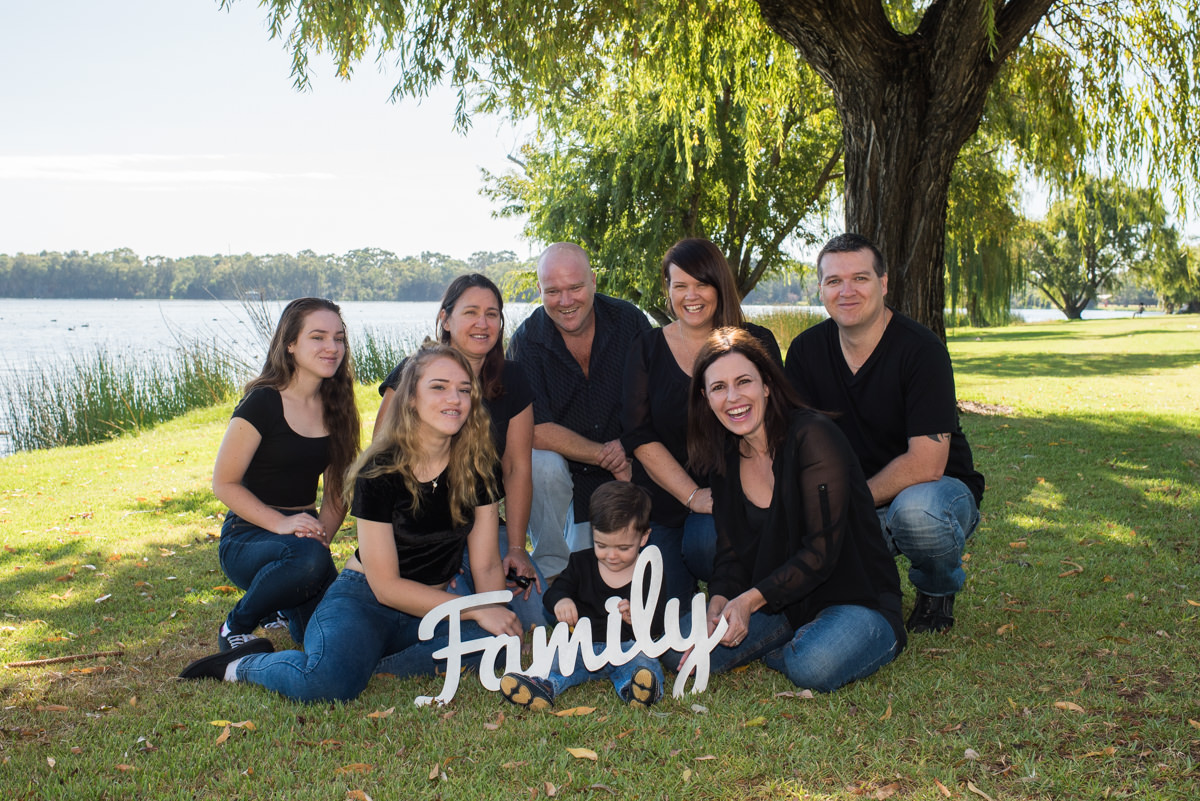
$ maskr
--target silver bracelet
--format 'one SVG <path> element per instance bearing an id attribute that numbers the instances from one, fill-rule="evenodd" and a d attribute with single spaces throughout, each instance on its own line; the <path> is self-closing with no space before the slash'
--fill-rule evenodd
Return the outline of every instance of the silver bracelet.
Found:
<path id="1" fill-rule="evenodd" d="M 692 492 L 687 500 L 685 504 L 686 508 L 690 511 L 692 511 L 691 503 L 695 496 L 702 488 L 698 485 Z"/>

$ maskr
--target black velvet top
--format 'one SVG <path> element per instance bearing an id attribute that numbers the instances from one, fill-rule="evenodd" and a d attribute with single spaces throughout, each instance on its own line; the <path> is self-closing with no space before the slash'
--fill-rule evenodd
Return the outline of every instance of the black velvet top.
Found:
<path id="1" fill-rule="evenodd" d="M 419 514 L 413 512 L 412 497 L 399 474 L 393 473 L 367 479 L 361 477 L 356 480 L 351 512 L 357 519 L 385 523 L 392 526 L 401 577 L 429 585 L 440 585 L 450 580 L 458 571 L 474 520 L 473 510 L 465 523 L 455 526 L 451 520 L 447 472 L 443 471 L 434 481 L 420 485 L 422 504 Z M 477 482 L 477 506 L 484 506 L 497 501 L 486 490 L 483 482 Z"/>
<path id="2" fill-rule="evenodd" d="M 858 605 L 877 610 L 887 618 L 902 649 L 907 640 L 902 620 L 899 575 L 883 539 L 866 479 L 844 435 L 828 417 L 809 409 L 792 412 L 789 429 L 774 453 L 774 489 L 770 506 L 749 516 L 740 476 L 741 460 L 734 437 L 726 454 L 726 474 L 710 476 L 714 503 L 714 515 L 718 540 L 710 593 L 732 599 L 753 586 L 763 594 L 767 613 L 784 613 L 796 629 L 814 619 L 821 610 L 836 605 Z"/>

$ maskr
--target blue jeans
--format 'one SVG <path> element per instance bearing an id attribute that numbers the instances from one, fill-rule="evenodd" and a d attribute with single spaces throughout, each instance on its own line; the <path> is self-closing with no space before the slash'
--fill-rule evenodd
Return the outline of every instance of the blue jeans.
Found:
<path id="1" fill-rule="evenodd" d="M 328 548 L 316 540 L 289 535 L 279 535 L 251 524 L 230 511 L 226 514 L 218 550 L 220 566 L 229 579 L 246 592 L 228 615 L 227 622 L 232 633 L 252 633 L 261 620 L 281 610 L 288 621 L 290 635 L 296 643 L 303 642 L 305 627 L 323 593 L 336 579 L 337 571 Z"/>
<path id="2" fill-rule="evenodd" d="M 716 532 L 714 519 L 711 514 L 690 513 L 686 519 L 683 528 L 682 557 L 688 570 L 697 580 L 707 582 L 712 578 L 716 547 Z"/>
<path id="3" fill-rule="evenodd" d="M 629 689 L 635 674 L 642 668 L 650 670 L 657 678 L 658 694 L 652 701 L 656 702 L 661 699 L 665 681 L 662 669 L 658 661 L 639 652 L 628 662 L 620 666 L 606 665 L 595 671 L 590 671 L 585 668 L 581 658 L 577 657 L 573 673 L 564 676 L 560 671 L 557 656 L 551 671 L 545 680 L 550 686 L 556 699 L 565 690 L 591 680 L 600 680 L 606 677 L 610 679 L 618 695 L 625 701 L 631 700 Z M 622 650 L 627 651 L 634 646 L 633 640 L 622 643 Z"/>
<path id="4" fill-rule="evenodd" d="M 685 563 L 686 558 L 685 545 L 686 528 L 678 528 L 665 526 L 652 522 L 648 544 L 657 546 L 662 554 L 663 573 L 662 598 L 680 598 L 682 608 L 689 608 L 690 600 L 697 588 L 695 580 Z"/>
<path id="5" fill-rule="evenodd" d="M 524 590 L 518 586 L 507 587 L 515 594 L 508 606 L 515 612 L 526 632 L 530 627 L 545 625 L 548 621 L 542 601 L 542 594 L 534 583 L 530 588 L 529 599 L 523 598 Z M 447 590 L 461 596 L 475 594 L 474 581 L 470 566 L 468 549 L 464 549 L 460 572 L 451 582 Z M 509 545 L 505 526 L 499 526 L 499 544 L 501 560 L 507 554 Z M 534 562 L 534 567 L 542 586 L 545 590 L 547 583 L 538 565 Z"/>
<path id="6" fill-rule="evenodd" d="M 246 656 L 239 661 L 236 670 L 237 680 L 258 684 L 292 699 L 309 702 L 352 700 L 362 693 L 374 672 L 395 672 L 376 669 L 388 655 L 405 655 L 408 668 L 397 674 L 403 677 L 415 675 L 436 675 L 438 663 L 432 657 L 433 652 L 447 644 L 444 621 L 432 640 L 420 641 L 417 632 L 422 619 L 378 603 L 363 573 L 347 569 L 340 573 L 311 617 L 305 636 L 303 652 L 294 650 Z M 487 634 L 473 621 L 461 621 L 463 639 L 472 639 Z M 462 657 L 465 664 L 478 666 L 478 653 Z"/>
<path id="7" fill-rule="evenodd" d="M 963 482 L 955 478 L 945 476 L 938 481 L 915 484 L 901 491 L 888 505 L 877 508 L 880 525 L 889 549 L 893 555 L 902 554 L 910 560 L 909 579 L 917 590 L 931 596 L 943 596 L 956 594 L 965 583 L 962 556 L 966 541 L 974 532 L 981 518 L 972 493 Z"/>
<path id="8" fill-rule="evenodd" d="M 785 615 L 757 612 L 751 615 L 746 636 L 737 647 L 717 646 L 710 655 L 710 674 L 722 673 L 760 659 L 766 666 L 783 674 L 796 686 L 820 692 L 831 692 L 849 683 L 871 675 L 898 655 L 900 648 L 894 632 L 884 616 L 875 610 L 855 605 L 839 605 L 823 609 L 814 620 L 794 630 Z M 670 668 L 677 669 L 680 656 L 678 652 L 668 651 L 664 658 Z M 690 614 L 680 626 L 683 631 L 690 630 Z"/>
<path id="9" fill-rule="evenodd" d="M 532 450 L 532 478 L 533 488 L 529 527 L 530 536 L 533 544 L 532 559 L 546 576 L 557 576 L 565 568 L 571 552 L 591 547 L 589 524 L 575 524 L 573 513 L 573 481 L 567 461 L 557 452 L 536 449 Z"/>

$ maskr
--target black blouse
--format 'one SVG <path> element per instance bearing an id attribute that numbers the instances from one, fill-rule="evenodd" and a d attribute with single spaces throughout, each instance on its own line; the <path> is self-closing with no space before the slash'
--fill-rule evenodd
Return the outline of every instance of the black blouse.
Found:
<path id="1" fill-rule="evenodd" d="M 683 468 L 687 469 L 687 452 L 688 396 L 691 379 L 680 367 L 671 351 L 662 327 L 645 332 L 637 338 L 625 363 L 622 443 L 630 455 L 639 446 L 653 442 L 660 442 Z M 635 463 L 634 481 L 651 493 L 653 503 L 651 517 L 653 522 L 666 526 L 681 527 L 688 514 L 687 508 L 648 476 L 639 463 Z M 782 359 L 775 337 L 769 329 L 752 323 L 746 323 L 743 328 L 761 342 L 771 357 L 782 367 Z M 707 480 L 688 471 L 700 486 L 707 486 Z"/>
<path id="2" fill-rule="evenodd" d="M 306 437 L 294 431 L 286 422 L 280 391 L 269 387 L 260 387 L 251 391 L 235 408 L 232 417 L 246 419 L 259 433 L 262 439 L 243 475 L 242 483 L 259 501 L 270 506 L 294 508 L 313 505 L 319 479 L 329 465 L 330 436 Z"/>
<path id="3" fill-rule="evenodd" d="M 742 489 L 737 439 L 731 437 L 724 476 L 711 475 L 718 546 L 709 593 L 732 599 L 753 586 L 763 594 L 768 613 L 784 613 L 797 629 L 831 606 L 849 604 L 875 609 L 889 620 L 901 649 L 907 641 L 902 621 L 899 575 L 880 531 L 872 497 L 861 468 L 844 435 L 828 417 L 812 410 L 793 411 L 788 432 L 773 454 L 774 493 L 764 521 L 752 534 Z"/>

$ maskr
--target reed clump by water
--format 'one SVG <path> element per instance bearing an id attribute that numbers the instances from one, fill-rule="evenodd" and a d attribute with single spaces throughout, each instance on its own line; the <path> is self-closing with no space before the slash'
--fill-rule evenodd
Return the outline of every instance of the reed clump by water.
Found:
<path id="1" fill-rule="evenodd" d="M 241 366 L 221 350 L 205 343 L 192 343 L 181 347 L 172 356 L 158 357 L 99 349 L 88 357 L 74 357 L 68 362 L 43 364 L 33 372 L 15 377 L 3 387 L 11 446 L 17 451 L 68 445 L 83 445 L 111 439 L 125 432 L 140 431 L 193 410 L 224 402 L 237 395 L 240 388 Z"/>
<path id="2" fill-rule="evenodd" d="M 797 308 L 793 310 L 776 310 L 756 315 L 751 318 L 754 323 L 765 327 L 772 331 L 781 349 L 785 351 L 795 337 L 808 328 L 826 319 L 827 315 L 817 312 Z"/>
<path id="3" fill-rule="evenodd" d="M 357 331 L 353 333 L 352 342 L 355 376 L 359 383 L 378 386 L 406 356 L 419 348 L 420 342 L 414 335 L 399 335 L 371 327 L 365 327 L 361 332 Z"/>

